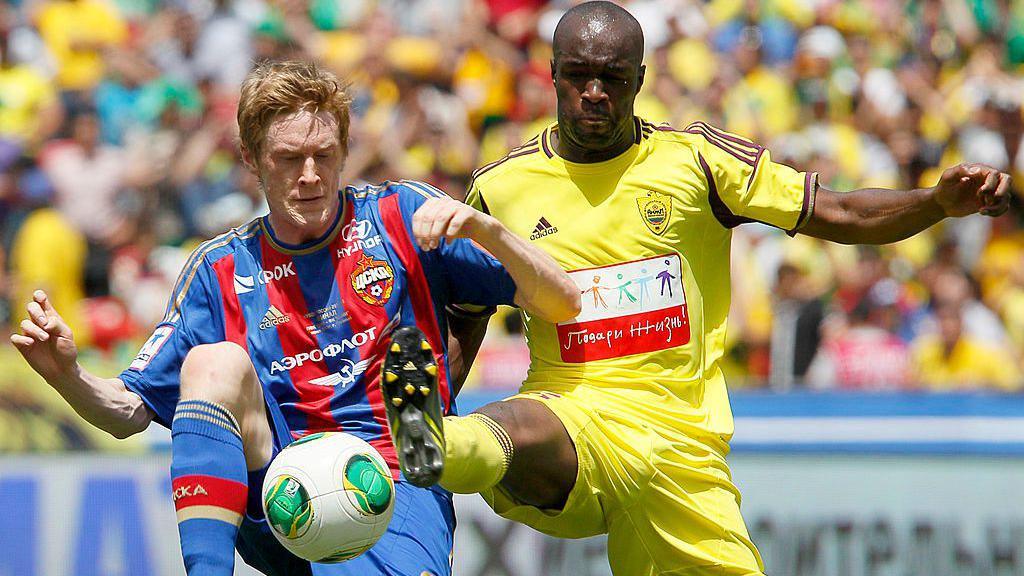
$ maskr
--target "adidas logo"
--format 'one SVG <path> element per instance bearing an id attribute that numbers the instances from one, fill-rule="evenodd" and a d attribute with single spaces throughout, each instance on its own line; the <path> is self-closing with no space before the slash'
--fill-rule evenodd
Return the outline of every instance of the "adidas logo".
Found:
<path id="1" fill-rule="evenodd" d="M 530 237 L 531 242 L 537 240 L 548 235 L 553 234 L 558 232 L 558 228 L 550 224 L 545 217 L 542 216 L 535 227 L 533 232 Z"/>
<path id="2" fill-rule="evenodd" d="M 291 319 L 290 315 L 284 314 L 275 307 L 272 304 L 259 323 L 259 329 L 264 330 L 289 322 Z"/>
<path id="3" fill-rule="evenodd" d="M 403 366 L 403 370 L 406 371 L 412 371 L 416 370 L 416 367 L 412 361 L 407 361 L 407 363 Z"/>

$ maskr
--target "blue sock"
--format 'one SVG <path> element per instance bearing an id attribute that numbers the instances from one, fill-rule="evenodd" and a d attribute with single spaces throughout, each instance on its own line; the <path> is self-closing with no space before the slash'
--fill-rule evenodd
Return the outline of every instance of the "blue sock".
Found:
<path id="1" fill-rule="evenodd" d="M 247 476 L 247 481 L 248 485 L 254 487 L 249 492 L 248 502 L 246 510 L 246 514 L 251 520 L 260 521 L 265 517 L 262 506 L 262 489 L 266 476 L 272 460 L 266 463 L 261 469 L 248 471 Z"/>
<path id="2" fill-rule="evenodd" d="M 178 404 L 172 426 L 172 456 L 171 471 L 173 495 L 177 516 L 181 548 L 187 575 L 192 576 L 229 576 L 233 575 L 235 541 L 247 500 L 247 470 L 238 423 L 227 409 L 215 403 L 196 400 L 186 400 Z"/>

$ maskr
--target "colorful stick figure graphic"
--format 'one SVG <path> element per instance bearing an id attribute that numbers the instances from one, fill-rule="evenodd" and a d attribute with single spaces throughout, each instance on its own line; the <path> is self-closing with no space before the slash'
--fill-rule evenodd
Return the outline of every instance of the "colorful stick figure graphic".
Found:
<path id="1" fill-rule="evenodd" d="M 607 309 L 608 305 L 603 298 L 600 293 L 601 290 L 609 290 L 609 288 L 600 285 L 601 276 L 595 275 L 593 278 L 593 286 L 585 290 L 581 291 L 581 294 L 593 293 L 594 307 L 597 308 L 598 304 Z"/>
<path id="2" fill-rule="evenodd" d="M 632 280 L 631 280 L 619 285 L 615 287 L 619 292 L 619 297 L 617 305 L 621 307 L 622 303 L 623 296 L 625 295 L 630 302 L 637 302 L 637 299 L 629 292 L 627 287 L 632 284 Z M 619 281 L 623 280 L 623 275 L 618 273 L 617 278 Z"/>
<path id="3" fill-rule="evenodd" d="M 672 280 L 677 278 L 669 272 L 669 268 L 657 274 L 657 278 L 661 279 L 661 286 L 660 295 L 664 297 L 666 286 L 668 289 L 670 298 L 673 297 L 672 288 Z M 670 265 L 670 260 L 666 259 L 664 262 L 667 266 Z"/>
<path id="4" fill-rule="evenodd" d="M 648 282 L 654 279 L 654 276 L 648 276 L 646 268 L 642 268 L 641 271 L 642 276 L 632 280 L 639 286 L 639 291 L 638 293 L 640 306 L 642 307 L 644 302 L 644 297 L 650 298 L 647 286 Z"/>

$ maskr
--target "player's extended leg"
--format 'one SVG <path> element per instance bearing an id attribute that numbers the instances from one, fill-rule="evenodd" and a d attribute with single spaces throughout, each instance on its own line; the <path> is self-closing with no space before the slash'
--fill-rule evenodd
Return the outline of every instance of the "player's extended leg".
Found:
<path id="1" fill-rule="evenodd" d="M 194 347 L 186 357 L 181 369 L 180 398 L 172 424 L 172 453 L 171 476 L 183 558 L 189 576 L 230 576 L 233 572 L 235 542 L 239 526 L 246 509 L 248 493 L 248 470 L 258 470 L 268 465 L 272 452 L 272 435 L 267 420 L 261 387 L 248 356 L 243 349 L 232 343 L 224 342 Z"/>
<path id="2" fill-rule="evenodd" d="M 464 493 L 482 492 L 499 484 L 519 502 L 542 508 L 561 508 L 574 486 L 578 465 L 576 451 L 562 422 L 541 403 L 527 399 L 516 399 L 490 404 L 465 417 L 451 416 L 443 418 L 433 354 L 421 332 L 412 326 L 396 330 L 383 366 L 382 385 L 392 433 L 403 472 L 410 482 L 424 487 L 438 482 L 451 492 Z"/>

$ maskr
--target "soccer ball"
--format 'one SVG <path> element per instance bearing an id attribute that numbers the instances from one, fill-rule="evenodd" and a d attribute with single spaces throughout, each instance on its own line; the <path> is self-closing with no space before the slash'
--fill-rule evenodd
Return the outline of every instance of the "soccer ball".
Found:
<path id="1" fill-rule="evenodd" d="M 352 435 L 339 432 L 324 432 L 303 437 L 282 450 L 270 464 L 263 487 L 262 498 L 264 512 L 275 536 L 285 548 L 300 558 L 318 563 L 337 563 L 356 557 L 371 547 L 385 533 L 393 513 L 394 485 L 386 463 L 380 454 L 366 442 Z"/>

